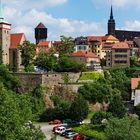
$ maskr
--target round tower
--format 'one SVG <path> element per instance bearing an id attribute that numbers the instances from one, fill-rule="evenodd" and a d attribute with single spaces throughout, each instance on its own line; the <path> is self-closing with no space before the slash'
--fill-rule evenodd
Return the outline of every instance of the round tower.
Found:
<path id="1" fill-rule="evenodd" d="M 41 41 L 46 41 L 47 39 L 47 29 L 43 23 L 39 23 L 35 29 L 35 34 L 36 44 L 37 44 Z"/>

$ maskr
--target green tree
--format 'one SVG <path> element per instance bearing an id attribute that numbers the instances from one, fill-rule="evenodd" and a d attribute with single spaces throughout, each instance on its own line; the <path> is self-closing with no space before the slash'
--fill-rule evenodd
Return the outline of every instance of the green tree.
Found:
<path id="1" fill-rule="evenodd" d="M 121 119 L 115 118 L 114 118 L 108 121 L 108 123 L 106 127 L 105 131 L 108 137 L 108 140 L 139 140 L 140 138 L 140 123 L 138 119 L 131 117 L 126 117 Z"/>
<path id="2" fill-rule="evenodd" d="M 10 72 L 6 66 L 4 65 L 0 65 L 0 80 L 4 85 L 6 88 L 11 90 L 16 91 L 20 84 L 19 80 L 14 74 L 10 73 Z"/>
<path id="3" fill-rule="evenodd" d="M 58 51 L 60 55 L 69 54 L 71 54 L 74 50 L 74 41 L 72 37 L 68 37 L 62 36 L 61 36 L 60 40 L 61 38 L 61 43 L 57 48 Z"/>
<path id="4" fill-rule="evenodd" d="M 28 41 L 24 41 L 24 43 L 23 44 L 19 46 L 21 53 L 22 61 L 22 63 L 25 67 L 25 71 L 27 66 L 28 67 L 31 63 L 32 65 L 35 55 L 36 55 L 35 44 L 31 43 Z"/>
<path id="5" fill-rule="evenodd" d="M 39 53 L 39 54 L 36 59 L 34 63 L 35 63 L 36 66 L 41 67 L 41 68 L 46 70 L 49 71 L 53 71 L 55 69 L 57 62 L 57 58 L 53 55 L 55 54 L 50 53 L 50 54 L 43 52 Z"/>
<path id="6" fill-rule="evenodd" d="M 79 96 L 75 98 L 71 105 L 69 113 L 70 113 L 70 116 L 72 120 L 82 120 L 86 118 L 88 114 L 88 112 L 89 110 L 87 101 L 85 99 L 84 100 L 82 96 Z"/>
<path id="7" fill-rule="evenodd" d="M 114 92 L 117 92 L 113 94 L 111 99 L 110 102 L 108 111 L 111 112 L 114 117 L 119 117 L 120 118 L 124 117 L 126 113 L 126 109 L 123 102 L 122 98 L 118 91 L 117 90 Z"/>
<path id="8" fill-rule="evenodd" d="M 45 103 L 43 91 L 42 87 L 39 85 L 38 86 L 34 88 L 30 95 L 30 102 L 32 106 L 32 112 L 34 120 L 39 120 L 40 116 L 45 110 Z"/>
<path id="9" fill-rule="evenodd" d="M 40 129 L 33 127 L 33 124 L 32 127 L 33 128 L 26 126 L 26 124 L 31 118 L 31 108 L 26 106 L 29 105 L 25 100 L 26 99 L 21 97 L 23 96 L 18 95 L 11 91 L 6 89 L 2 83 L 0 83 L 0 113 L 1 111 L 0 116 L 0 139 L 5 140 L 13 140 L 17 139 L 32 140 L 33 137 L 35 137 L 41 140 L 45 139 L 44 138 L 44 136 Z M 20 99 L 21 101 L 21 102 L 19 101 Z"/>
<path id="10" fill-rule="evenodd" d="M 110 82 L 112 86 L 113 90 L 115 88 L 119 90 L 120 90 L 122 98 L 126 101 L 130 99 L 130 92 L 131 94 L 130 90 L 131 92 L 130 86 L 131 88 L 130 84 L 130 80 L 127 76 L 125 71 L 126 70 L 122 68 L 119 68 L 115 69 L 110 69 L 109 72 L 111 79 L 110 77 Z"/>
<path id="11" fill-rule="evenodd" d="M 104 101 L 107 102 L 110 100 L 110 97 L 113 90 L 112 90 L 111 86 L 106 84 L 107 83 L 102 83 L 102 84 L 99 82 L 93 82 L 95 83 L 86 84 L 83 86 L 79 88 L 78 92 L 87 100 L 93 103 L 100 102 L 98 103 L 103 103 Z"/>
<path id="12" fill-rule="evenodd" d="M 135 109 L 136 114 L 139 116 L 139 120 L 140 118 L 140 104 L 138 104 Z"/>
<path id="13" fill-rule="evenodd" d="M 84 65 L 77 62 L 73 60 L 70 56 L 62 55 L 59 57 L 58 63 L 56 69 L 56 71 L 61 72 L 78 72 L 83 71 L 85 67 L 84 66 Z"/>
<path id="14" fill-rule="evenodd" d="M 139 66 L 138 61 L 138 56 L 136 55 L 134 55 L 130 57 L 130 65 L 131 67 L 135 67 Z"/>
<path id="15" fill-rule="evenodd" d="M 107 120 L 113 116 L 109 113 L 107 112 L 96 112 L 93 116 L 91 120 L 91 123 L 94 124 L 101 124 L 103 119 L 106 119 Z"/>

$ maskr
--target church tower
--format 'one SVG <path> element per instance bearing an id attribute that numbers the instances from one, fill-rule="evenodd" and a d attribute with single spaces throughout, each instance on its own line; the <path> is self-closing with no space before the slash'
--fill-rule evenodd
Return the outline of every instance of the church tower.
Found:
<path id="1" fill-rule="evenodd" d="M 110 19 L 108 21 L 108 35 L 112 35 L 115 36 L 115 21 L 113 17 L 113 13 L 112 4 L 111 6 Z"/>
<path id="2" fill-rule="evenodd" d="M 47 39 L 47 29 L 43 23 L 39 23 L 37 27 L 35 29 L 35 34 L 36 44 L 37 44 L 41 41 L 46 41 Z"/>
<path id="3" fill-rule="evenodd" d="M 4 19 L 3 13 L 1 0 L 0 1 L 0 63 L 7 64 L 9 64 L 9 54 L 10 42 L 10 38 L 11 24 L 7 23 Z"/>

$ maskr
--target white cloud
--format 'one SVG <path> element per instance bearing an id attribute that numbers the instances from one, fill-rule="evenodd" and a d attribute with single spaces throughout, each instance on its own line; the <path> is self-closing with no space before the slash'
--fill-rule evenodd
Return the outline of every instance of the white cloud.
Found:
<path id="1" fill-rule="evenodd" d="M 60 5 L 64 4 L 68 2 L 68 0 L 38 0 L 40 1 L 36 0 L 14 0 L 10 1 L 12 0 L 7 0 L 5 1 L 3 0 L 3 4 L 4 4 L 10 7 L 16 7 L 16 8 L 24 11 L 27 10 L 31 9 L 31 7 L 33 8 L 40 9 L 44 8 L 45 9 L 49 7 L 59 6 Z"/>
<path id="2" fill-rule="evenodd" d="M 131 30 L 140 31 L 140 21 L 136 20 L 134 21 L 127 21 L 126 20 L 124 29 L 129 30 Z"/>
<path id="3" fill-rule="evenodd" d="M 49 36 L 49 39 L 53 40 L 57 39 L 58 40 L 60 35 L 74 36 L 89 35 L 101 35 L 105 33 L 106 25 L 102 24 L 104 23 L 88 22 L 77 20 L 71 20 L 67 18 L 56 18 L 52 16 L 52 15 L 45 12 L 41 12 L 41 11 L 36 9 L 32 9 L 27 12 L 22 12 L 17 9 L 13 7 L 7 7 L 7 5 L 4 9 L 5 16 L 9 23 L 12 23 L 12 31 L 15 32 L 24 32 L 28 39 L 32 41 L 34 41 L 34 29 L 37 25 L 39 22 L 43 22 L 46 27 L 48 27 L 49 33 L 48 38 Z M 13 12 L 10 12 L 11 11 Z"/>

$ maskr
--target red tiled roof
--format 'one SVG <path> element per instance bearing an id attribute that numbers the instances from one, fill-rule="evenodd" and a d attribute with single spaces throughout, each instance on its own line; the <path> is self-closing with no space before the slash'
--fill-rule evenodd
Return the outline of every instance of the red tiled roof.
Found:
<path id="1" fill-rule="evenodd" d="M 110 42 L 110 40 L 113 41 L 119 41 L 117 38 L 111 35 L 107 35 L 103 37 L 102 38 L 103 41 L 109 40 Z"/>
<path id="2" fill-rule="evenodd" d="M 120 43 L 116 43 L 111 47 L 114 49 L 119 49 L 117 48 L 124 49 L 129 49 L 129 47 L 127 43 L 123 42 L 118 42 Z"/>
<path id="3" fill-rule="evenodd" d="M 36 28 L 46 28 L 44 24 L 40 22 L 37 26 Z"/>
<path id="4" fill-rule="evenodd" d="M 39 47 L 48 46 L 50 42 L 51 41 L 40 41 L 37 46 Z"/>
<path id="5" fill-rule="evenodd" d="M 101 42 L 102 41 L 102 37 L 104 36 L 87 36 L 87 40 L 90 41 L 97 41 Z"/>
<path id="6" fill-rule="evenodd" d="M 94 54 L 94 53 L 87 51 L 79 50 L 81 51 L 78 51 L 72 54 L 73 57 L 88 57 L 93 58 L 97 58 L 99 57 Z"/>
<path id="7" fill-rule="evenodd" d="M 131 81 L 131 89 L 133 89 L 133 90 L 137 88 L 140 81 L 140 78 L 132 78 Z"/>
<path id="8" fill-rule="evenodd" d="M 22 37 L 24 36 L 24 33 L 18 33 L 14 34 L 11 34 L 11 41 L 10 48 L 18 48 L 19 44 L 20 45 Z"/>

